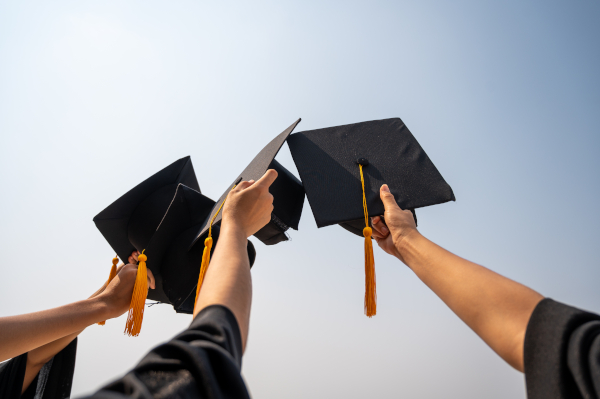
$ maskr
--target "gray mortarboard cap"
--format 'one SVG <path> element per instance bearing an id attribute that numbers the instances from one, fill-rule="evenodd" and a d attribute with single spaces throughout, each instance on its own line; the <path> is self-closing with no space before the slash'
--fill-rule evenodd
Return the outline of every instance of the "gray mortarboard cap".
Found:
<path id="1" fill-rule="evenodd" d="M 160 302 L 172 304 L 177 312 L 192 313 L 196 286 L 202 257 L 203 245 L 190 246 L 196 236 L 198 229 L 205 223 L 215 202 L 201 194 L 190 158 L 186 157 L 175 162 L 149 178 L 131 190 L 97 215 L 94 219 L 95 224 L 125 264 L 133 251 L 143 251 L 147 258 L 147 267 L 152 271 L 155 278 L 156 288 L 148 291 L 148 298 Z M 255 251 L 252 243 L 248 240 L 248 253 L 251 266 L 255 259 Z M 215 242 L 218 238 L 218 230 L 213 233 Z"/>
<path id="2" fill-rule="evenodd" d="M 290 150 L 306 192 L 307 197 L 318 227 L 322 227 L 337 224 L 362 237 L 365 225 L 362 201 L 362 190 L 359 163 L 363 164 L 364 184 L 368 213 L 372 216 L 383 215 L 384 209 L 379 192 L 382 184 L 387 183 L 401 209 L 413 209 L 456 200 L 453 192 L 405 124 L 398 117 L 294 133 L 287 139 Z"/>
<path id="3" fill-rule="evenodd" d="M 214 205 L 209 217 L 197 234 L 194 244 L 199 240 L 203 242 L 208 235 L 211 220 L 215 213 L 219 211 L 221 205 L 233 187 L 242 181 L 259 180 L 269 168 L 278 171 L 278 176 L 269 189 L 274 198 L 273 203 L 274 208 L 271 217 L 271 221 L 254 235 L 258 239 L 267 245 L 271 245 L 288 240 L 286 232 L 290 227 L 297 231 L 304 201 L 304 189 L 301 182 L 291 173 L 274 159 L 284 143 L 301 119 L 299 119 L 276 137 L 267 145 L 259 153 L 233 182 Z M 222 212 L 219 212 L 213 221 L 213 227 L 221 222 Z"/>

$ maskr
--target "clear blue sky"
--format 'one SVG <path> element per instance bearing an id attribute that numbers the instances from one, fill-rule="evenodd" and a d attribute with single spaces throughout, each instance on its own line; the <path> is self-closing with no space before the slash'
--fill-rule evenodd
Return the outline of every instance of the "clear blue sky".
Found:
<path id="1" fill-rule="evenodd" d="M 34 311 L 85 298 L 106 280 L 114 254 L 92 222 L 92 216 L 139 182 L 183 155 L 191 155 L 203 193 L 216 199 L 261 148 L 298 117 L 303 117 L 297 131 L 390 117 L 402 117 L 453 189 L 458 201 L 418 211 L 421 232 L 448 249 L 566 303 L 600 312 L 600 262 L 596 253 L 600 239 L 600 129 L 600 4 L 596 1 L 389 1 L 203 2 L 183 1 L 5 1 L 0 4 L 0 252 L 0 316 Z M 253 318 L 243 372 L 254 398 L 397 398 L 525 398 L 523 376 L 507 366 L 403 265 L 375 249 L 378 284 L 378 316 L 367 320 L 362 311 L 364 281 L 362 240 L 337 227 L 317 229 L 307 202 L 298 232 L 292 232 L 292 241 L 269 248 L 254 240 L 259 255 L 253 271 L 254 287 Z M 88 329 L 81 335 L 73 391 L 75 397 L 99 387 L 133 366 L 148 349 L 176 334 L 191 321 L 164 305 L 147 309 L 141 338 L 123 336 L 124 317 Z M 296 172 L 286 146 L 277 159 Z"/>

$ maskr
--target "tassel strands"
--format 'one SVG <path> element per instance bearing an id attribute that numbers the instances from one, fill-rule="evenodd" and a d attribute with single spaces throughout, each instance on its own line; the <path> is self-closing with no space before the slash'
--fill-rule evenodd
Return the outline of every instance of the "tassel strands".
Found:
<path id="1" fill-rule="evenodd" d="M 138 266 L 136 278 L 131 301 L 128 313 L 125 330 L 125 334 L 129 336 L 138 336 L 141 330 L 145 304 L 148 292 L 148 283 L 146 262 L 147 258 L 143 251 L 138 257 Z"/>
<path id="2" fill-rule="evenodd" d="M 206 238 L 204 243 L 205 245 L 202 258 L 199 276 L 194 304 L 194 309 L 193 313 L 195 314 L 195 311 L 198 298 L 208 266 L 210 262 L 211 249 L 213 245 L 212 232 L 212 226 L 215 219 L 221 210 L 228 196 L 227 196 L 211 219 L 209 226 L 208 237 Z M 237 184 L 232 187 L 232 191 L 237 185 Z"/>
<path id="3" fill-rule="evenodd" d="M 202 260 L 201 265 L 196 294 L 194 305 L 194 312 L 198 297 L 204 278 L 206 272 L 210 261 L 210 256 L 213 243 L 213 239 L 210 235 L 210 227 L 209 230 L 209 236 L 205 240 L 205 246 L 203 252 Z"/>
<path id="4" fill-rule="evenodd" d="M 117 265 L 119 260 L 117 256 L 114 257 L 112 261 L 112 265 L 108 280 L 107 281 L 106 286 L 108 286 L 117 273 Z M 106 321 L 102 321 L 97 323 L 99 325 L 105 325 Z"/>
<path id="5" fill-rule="evenodd" d="M 365 238 L 365 290 L 364 309 L 366 317 L 371 317 L 376 315 L 377 300 L 376 293 L 376 280 L 373 251 L 372 238 L 372 230 L 369 225 L 367 203 L 365 194 L 363 170 L 363 164 L 359 163 L 363 198 L 363 207 L 366 227 L 363 230 L 363 234 Z"/>

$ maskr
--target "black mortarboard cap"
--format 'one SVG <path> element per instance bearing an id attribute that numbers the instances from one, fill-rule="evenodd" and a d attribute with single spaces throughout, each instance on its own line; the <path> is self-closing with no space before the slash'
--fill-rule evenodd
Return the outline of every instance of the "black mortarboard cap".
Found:
<path id="1" fill-rule="evenodd" d="M 288 139 L 288 144 L 306 192 L 307 197 L 318 227 L 322 227 L 338 224 L 358 235 L 362 235 L 362 231 L 365 226 L 363 213 L 361 180 L 358 162 L 363 163 L 365 196 L 369 215 L 384 215 L 384 206 L 380 199 L 379 191 L 382 184 L 387 183 L 401 209 L 413 209 L 456 200 L 453 192 L 405 124 L 398 118 L 387 119 L 319 129 L 292 134 Z"/>
<path id="2" fill-rule="evenodd" d="M 214 205 L 214 201 L 201 194 L 190 158 L 186 157 L 175 162 L 138 185 L 97 215 L 94 219 L 95 224 L 121 259 L 126 263 L 129 256 L 134 250 L 143 251 L 147 258 L 147 266 L 155 276 L 156 288 L 148 292 L 149 299 L 172 304 L 177 312 L 192 313 L 194 303 L 189 301 L 189 296 L 193 299 L 201 263 L 203 247 L 190 246 Z M 248 241 L 248 252 L 251 265 L 254 261 L 255 253 L 253 245 Z M 218 236 L 217 230 L 214 235 L 216 240 Z"/>
<path id="3" fill-rule="evenodd" d="M 204 247 L 201 243 L 189 246 L 195 239 L 198 230 L 208 218 L 215 201 L 180 183 L 168 209 L 147 246 L 148 265 L 155 275 L 156 283 L 156 290 L 150 290 L 149 298 L 172 304 L 176 311 L 180 313 L 193 313 L 196 289 Z M 247 240 L 247 248 L 250 264 L 254 264 L 256 253 L 252 243 Z M 220 231 L 217 226 L 212 232 L 213 240 L 217 243 Z M 158 278 L 152 266 L 159 265 Z M 158 299 L 159 294 L 164 296 Z M 152 291 L 157 291 L 155 295 Z"/>
<path id="4" fill-rule="evenodd" d="M 133 251 L 144 249 L 166 212 L 179 184 L 183 184 L 199 192 L 200 190 L 190 157 L 189 156 L 178 160 L 171 164 L 136 186 L 94 217 L 93 221 L 109 243 L 124 263 L 128 263 L 128 258 Z"/>
<path id="5" fill-rule="evenodd" d="M 291 173 L 274 159 L 284 143 L 301 119 L 299 119 L 276 137 L 267 145 L 259 153 L 233 182 L 215 204 L 210 216 L 199 231 L 194 242 L 207 236 L 213 214 L 218 213 L 213 222 L 213 226 L 220 222 L 222 214 L 219 210 L 222 204 L 233 187 L 242 181 L 257 180 L 261 178 L 268 169 L 275 169 L 279 175 L 269 189 L 274 198 L 273 203 L 274 208 L 271 217 L 271 221 L 254 235 L 266 245 L 271 245 L 288 240 L 286 232 L 289 228 L 297 230 L 304 201 L 304 189 L 301 182 Z"/>
<path id="6" fill-rule="evenodd" d="M 365 237 L 365 314 L 369 317 L 376 315 L 376 286 L 370 222 L 368 216 L 383 215 L 385 209 L 380 198 L 380 186 L 387 183 L 400 208 L 412 210 L 416 220 L 413 209 L 455 200 L 453 192 L 404 123 L 398 118 L 393 118 L 301 132 L 288 137 L 288 144 L 303 184 L 318 227 L 337 224 L 354 233 Z"/>

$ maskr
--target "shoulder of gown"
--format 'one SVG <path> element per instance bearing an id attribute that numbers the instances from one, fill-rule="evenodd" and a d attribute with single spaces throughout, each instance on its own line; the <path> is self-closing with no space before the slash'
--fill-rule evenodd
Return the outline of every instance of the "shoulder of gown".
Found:
<path id="1" fill-rule="evenodd" d="M 21 397 L 21 392 L 25 375 L 27 360 L 27 352 L 21 355 L 5 362 L 0 365 L 0 398 L 5 399 L 18 399 L 38 396 L 43 399 L 65 399 L 70 397 L 74 370 L 77 346 L 77 337 L 71 343 L 53 357 L 41 370 L 25 392 Z"/>
<path id="2" fill-rule="evenodd" d="M 537 305 L 529 321 L 525 337 L 524 354 L 525 375 L 528 399 L 600 398 L 600 315 L 575 308 L 546 298 Z"/>
<path id="3" fill-rule="evenodd" d="M 241 334 L 235 317 L 229 309 L 220 305 L 213 305 L 202 310 L 187 329 L 168 342 L 153 349 L 126 375 L 104 387 L 88 398 L 101 399 L 111 399 L 134 398 L 139 399 L 162 398 L 250 398 L 241 374 L 242 349 Z"/>

